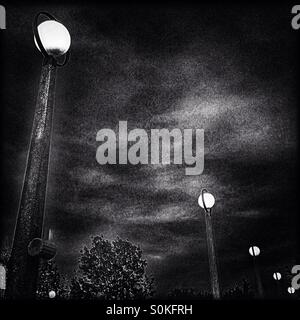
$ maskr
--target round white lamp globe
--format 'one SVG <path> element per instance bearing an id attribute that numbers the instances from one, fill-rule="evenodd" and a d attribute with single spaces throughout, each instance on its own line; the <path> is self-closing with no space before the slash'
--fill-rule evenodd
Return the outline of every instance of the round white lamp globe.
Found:
<path id="1" fill-rule="evenodd" d="M 251 246 L 249 249 L 249 251 L 250 255 L 255 257 L 259 255 L 260 253 L 260 249 L 256 246 Z"/>
<path id="2" fill-rule="evenodd" d="M 281 278 L 281 274 L 279 272 L 275 272 L 274 274 L 273 272 L 273 278 L 276 280 L 280 280 Z"/>
<path id="3" fill-rule="evenodd" d="M 49 298 L 52 299 L 56 297 L 56 295 L 55 291 L 51 290 L 49 293 Z"/>
<path id="4" fill-rule="evenodd" d="M 211 193 L 205 192 L 204 192 L 202 197 L 202 192 L 200 195 L 198 199 L 198 203 L 201 208 L 204 208 L 204 205 L 203 200 L 204 200 L 206 208 L 210 209 L 214 206 L 215 202 L 215 198 L 214 197 Z"/>
<path id="5" fill-rule="evenodd" d="M 290 294 L 294 294 L 295 293 L 295 289 L 293 287 L 289 287 L 288 290 L 289 295 Z"/>
<path id="6" fill-rule="evenodd" d="M 66 27 L 62 24 L 54 20 L 48 20 L 41 23 L 38 27 L 38 32 L 42 43 L 47 53 L 52 56 L 59 56 L 65 54 L 69 50 L 71 43 L 71 38 L 69 32 Z M 37 47 L 41 52 L 36 40 L 34 36 L 34 42 Z"/>

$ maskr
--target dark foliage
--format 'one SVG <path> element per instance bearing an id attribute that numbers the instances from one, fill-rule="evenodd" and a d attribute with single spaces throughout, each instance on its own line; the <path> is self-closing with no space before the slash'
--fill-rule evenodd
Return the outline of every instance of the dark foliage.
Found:
<path id="1" fill-rule="evenodd" d="M 96 299 L 113 300 L 134 299 L 144 299 L 153 296 L 153 279 L 146 276 L 145 270 L 147 263 L 142 257 L 142 252 L 140 248 L 132 244 L 128 241 L 123 240 L 119 238 L 113 241 L 106 240 L 101 236 L 97 236 L 92 239 L 92 244 L 91 248 L 85 247 L 81 253 L 79 264 L 79 269 L 77 272 L 77 276 L 72 279 L 71 286 L 71 292 L 70 294 L 72 299 Z"/>
<path id="2" fill-rule="evenodd" d="M 37 299 L 49 299 L 49 292 L 54 291 L 56 295 L 55 298 L 58 299 L 63 299 L 68 297 L 68 291 L 63 279 L 59 272 L 56 264 L 54 260 L 48 261 L 43 261 L 40 266 L 38 285 L 37 294 Z"/>

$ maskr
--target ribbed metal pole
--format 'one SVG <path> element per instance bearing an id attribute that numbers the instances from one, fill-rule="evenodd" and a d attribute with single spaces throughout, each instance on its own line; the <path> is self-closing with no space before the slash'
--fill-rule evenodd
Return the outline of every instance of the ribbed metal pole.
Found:
<path id="1" fill-rule="evenodd" d="M 37 283 L 39 263 L 39 258 L 29 256 L 27 249 L 29 242 L 35 238 L 41 238 L 42 234 L 47 183 L 49 156 L 52 125 L 52 119 L 54 104 L 56 68 L 52 58 L 48 58 L 43 64 L 35 112 L 25 175 L 15 231 L 11 256 L 9 261 L 8 272 L 7 297 L 11 299 L 26 299 L 35 297 Z"/>
<path id="2" fill-rule="evenodd" d="M 220 290 L 219 286 L 218 273 L 216 257 L 213 232 L 211 216 L 211 210 L 207 210 L 209 211 L 204 213 L 205 216 L 206 230 L 207 241 L 208 253 L 209 262 L 210 276 L 211 285 L 213 297 L 215 299 L 219 299 L 220 297 Z"/>

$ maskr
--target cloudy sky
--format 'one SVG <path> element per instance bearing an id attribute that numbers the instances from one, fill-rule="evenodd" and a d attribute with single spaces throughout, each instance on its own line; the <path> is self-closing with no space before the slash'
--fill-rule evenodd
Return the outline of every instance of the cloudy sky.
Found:
<path id="1" fill-rule="evenodd" d="M 70 274 L 76 266 L 79 250 L 90 241 L 92 235 L 103 234 L 108 240 L 119 236 L 141 246 L 148 263 L 148 272 L 155 276 L 158 293 L 165 294 L 176 287 L 190 287 L 209 291 L 208 261 L 203 213 L 197 205 L 197 198 L 203 187 L 215 194 L 216 202 L 213 213 L 221 286 L 225 288 L 245 277 L 251 279 L 252 274 L 248 251 L 249 245 L 256 244 L 262 249 L 261 260 L 263 279 L 267 284 L 273 270 L 291 267 L 296 261 L 297 165 L 297 81 L 299 77 L 299 35 L 290 26 L 290 7 L 238 6 L 205 5 L 113 6 L 47 6 L 7 7 L 7 29 L 3 35 L 4 67 L 2 75 L 4 81 L 2 95 L 4 102 L 2 129 L 2 171 L 4 191 L 2 205 L 2 239 L 12 236 L 24 172 L 42 60 L 41 55 L 34 46 L 31 25 L 34 15 L 40 11 L 48 11 L 62 21 L 69 30 L 72 38 L 71 59 L 67 66 L 58 70 L 50 171 L 45 225 L 52 228 L 58 248 L 57 260 L 63 273 Z M 120 120 L 127 120 L 129 129 L 142 128 L 148 131 L 152 128 L 205 129 L 205 170 L 200 176 L 186 176 L 184 166 L 172 165 L 99 165 L 96 161 L 96 132 L 103 128 L 117 129 Z"/>

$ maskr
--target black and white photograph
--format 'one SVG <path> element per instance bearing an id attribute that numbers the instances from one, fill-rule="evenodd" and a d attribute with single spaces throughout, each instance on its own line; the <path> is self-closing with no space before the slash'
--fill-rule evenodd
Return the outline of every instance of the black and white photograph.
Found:
<path id="1" fill-rule="evenodd" d="M 0 304 L 37 303 L 51 304 L 86 303 L 105 305 L 99 312 L 101 319 L 140 319 L 178 316 L 182 319 L 192 319 L 198 305 L 209 303 L 212 308 L 220 303 L 238 305 L 247 302 L 297 303 L 300 293 L 298 120 L 300 95 L 300 3 L 180 2 L 46 2 L 0 2 L 1 87 L 0 91 L 1 131 Z"/>

